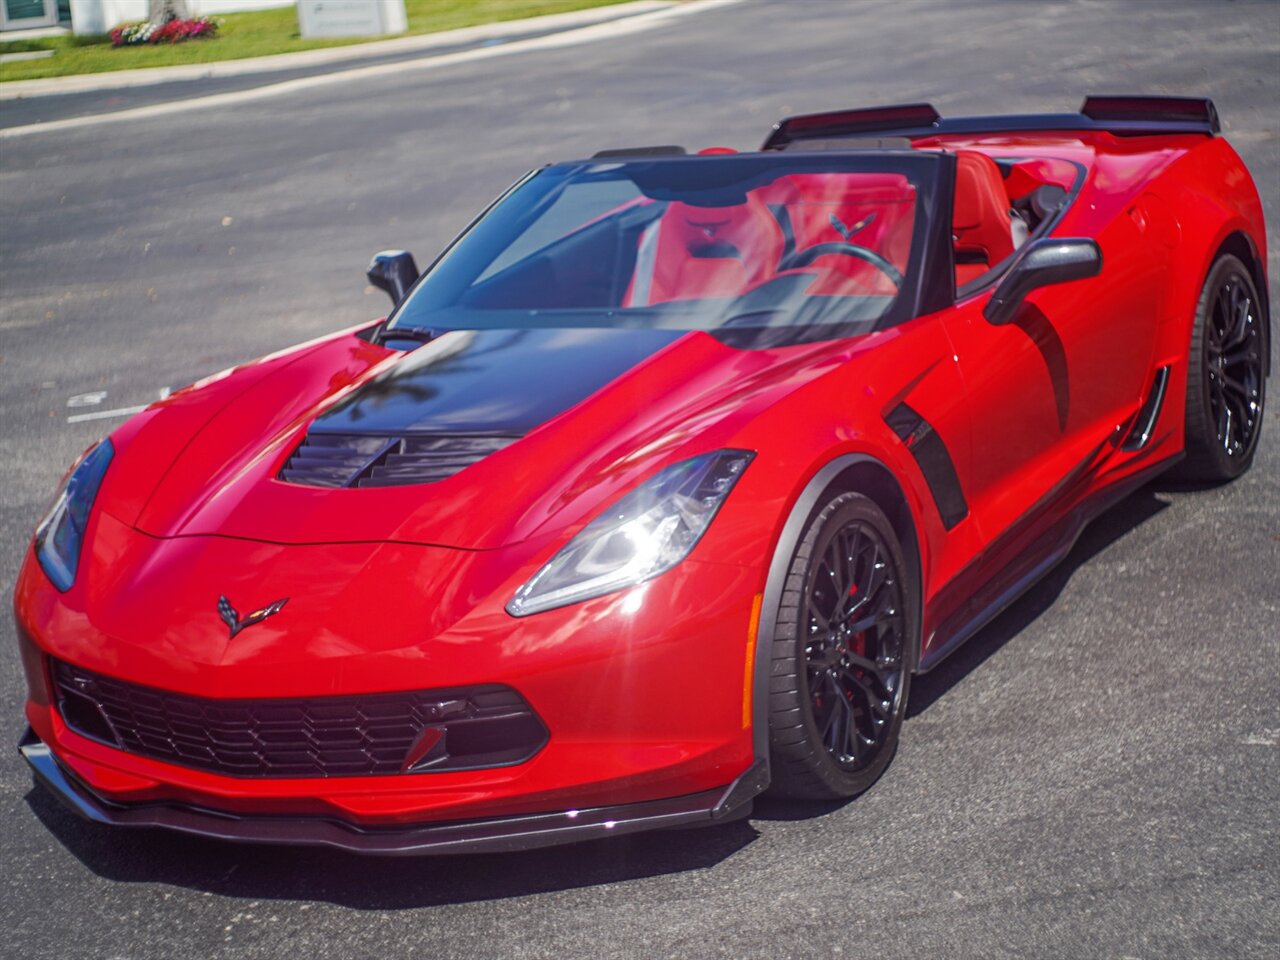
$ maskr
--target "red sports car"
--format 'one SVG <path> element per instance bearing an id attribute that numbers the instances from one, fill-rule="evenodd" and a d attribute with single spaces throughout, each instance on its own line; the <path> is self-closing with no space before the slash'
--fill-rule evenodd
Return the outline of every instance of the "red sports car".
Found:
<path id="1" fill-rule="evenodd" d="M 806 798 L 845 798 L 869 787 L 893 756 L 913 674 L 929 670 L 1065 555 L 1089 518 L 1168 468 L 1200 481 L 1228 481 L 1249 467 L 1259 439 L 1269 358 L 1265 233 L 1259 195 L 1206 99 L 1095 97 L 1070 114 L 943 119 L 927 104 L 796 117 L 778 124 L 760 152 L 622 149 L 533 171 L 494 203 L 421 276 L 406 252 L 376 256 L 369 277 L 397 302 L 390 317 L 227 371 L 153 404 L 83 456 L 35 534 L 15 592 L 17 631 L 30 689 L 22 751 L 41 782 L 88 819 L 254 841 L 316 843 L 376 853 L 510 849 L 743 816 L 761 791 Z"/>

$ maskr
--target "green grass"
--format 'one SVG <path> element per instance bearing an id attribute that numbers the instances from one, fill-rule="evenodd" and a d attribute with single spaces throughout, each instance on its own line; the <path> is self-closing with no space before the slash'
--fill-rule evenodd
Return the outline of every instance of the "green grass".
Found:
<path id="1" fill-rule="evenodd" d="M 373 38 L 303 39 L 299 36 L 295 6 L 219 16 L 223 21 L 215 38 L 194 40 L 179 44 L 113 48 L 108 36 L 68 36 L 0 42 L 0 54 L 53 49 L 53 57 L 0 64 L 0 82 L 247 58 L 359 43 Z M 615 4 L 625 0 L 406 0 L 408 34 L 423 34 L 474 25 Z"/>

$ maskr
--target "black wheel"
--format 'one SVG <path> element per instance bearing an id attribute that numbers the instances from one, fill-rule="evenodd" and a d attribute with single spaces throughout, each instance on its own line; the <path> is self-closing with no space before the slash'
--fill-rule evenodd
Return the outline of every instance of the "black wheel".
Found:
<path id="1" fill-rule="evenodd" d="M 792 558 L 774 633 L 770 681 L 769 724 L 772 779 L 771 794 L 800 798 L 827 799 L 850 797 L 866 789 L 878 778 L 894 754 L 919 645 L 910 585 L 901 549 L 886 516 L 868 497 L 848 492 L 833 498 L 812 518 Z"/>
<path id="2" fill-rule="evenodd" d="M 1234 479 L 1250 467 L 1256 450 L 1264 411 L 1266 358 L 1269 345 L 1268 319 L 1248 269 L 1234 256 L 1224 255 L 1213 264 L 1198 303 L 1191 335 L 1186 403 L 1186 457 L 1176 472 L 1184 479 L 1203 482 L 1219 482 Z"/>

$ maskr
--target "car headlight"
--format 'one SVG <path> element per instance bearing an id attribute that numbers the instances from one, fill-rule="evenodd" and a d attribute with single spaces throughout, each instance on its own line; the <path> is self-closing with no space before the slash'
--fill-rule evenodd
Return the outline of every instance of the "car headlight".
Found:
<path id="1" fill-rule="evenodd" d="M 46 574 L 60 591 L 66 592 L 74 582 L 89 514 L 106 470 L 115 453 L 110 440 L 104 440 L 88 452 L 70 472 L 62 484 L 48 513 L 36 528 L 35 541 L 37 557 Z"/>
<path id="2" fill-rule="evenodd" d="M 592 521 L 519 589 L 505 609 L 514 616 L 523 616 L 588 599 L 643 582 L 677 565 L 694 548 L 755 453 L 747 451 L 725 450 L 701 455 L 667 467 Z"/>

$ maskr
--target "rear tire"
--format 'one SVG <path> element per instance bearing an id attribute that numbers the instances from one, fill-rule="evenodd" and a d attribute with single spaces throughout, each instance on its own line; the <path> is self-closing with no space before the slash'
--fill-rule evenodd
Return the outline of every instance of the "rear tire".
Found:
<path id="1" fill-rule="evenodd" d="M 769 723 L 772 795 L 806 799 L 845 799 L 866 790 L 880 776 L 895 752 L 919 645 L 913 590 L 901 548 L 886 516 L 874 502 L 858 493 L 844 493 L 830 499 L 812 518 L 791 560 L 775 627 L 771 659 Z"/>
<path id="2" fill-rule="evenodd" d="M 1257 447 L 1265 404 L 1265 373 L 1269 347 L 1269 320 L 1249 270 L 1236 256 L 1223 255 L 1213 264 L 1197 305 L 1190 341 L 1186 403 L 1186 457 L 1174 471 L 1179 478 L 1193 482 L 1220 483 L 1237 478 L 1251 466 Z"/>

